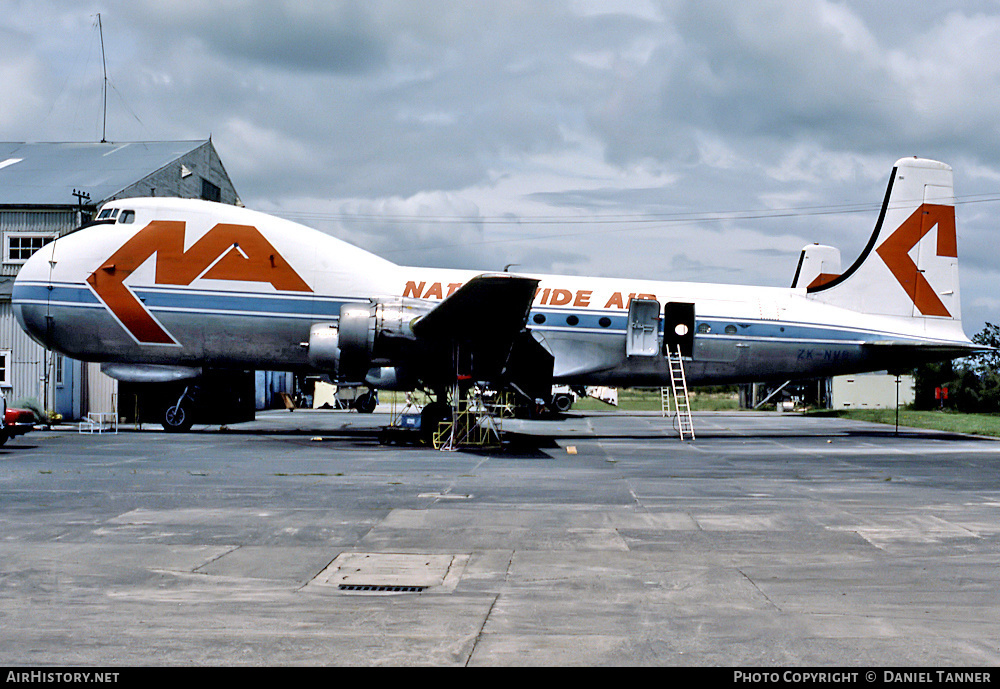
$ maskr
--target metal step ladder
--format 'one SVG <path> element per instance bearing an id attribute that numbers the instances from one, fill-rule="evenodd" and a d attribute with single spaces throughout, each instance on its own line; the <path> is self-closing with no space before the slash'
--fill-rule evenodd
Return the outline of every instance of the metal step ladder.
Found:
<path id="1" fill-rule="evenodd" d="M 675 351 L 666 350 L 671 378 L 671 389 L 661 388 L 661 406 L 664 410 L 664 415 L 669 409 L 669 404 L 671 396 L 676 414 L 680 440 L 691 439 L 695 437 L 690 406 L 690 401 L 681 351 L 679 345 Z"/>

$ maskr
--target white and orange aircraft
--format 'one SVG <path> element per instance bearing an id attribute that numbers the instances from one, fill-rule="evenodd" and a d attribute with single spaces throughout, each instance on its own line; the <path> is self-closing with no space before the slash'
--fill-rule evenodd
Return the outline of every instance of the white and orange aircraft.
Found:
<path id="1" fill-rule="evenodd" d="M 894 166 L 876 228 L 859 258 L 841 273 L 837 250 L 816 245 L 803 250 L 791 289 L 612 278 L 511 274 L 400 266 L 309 227 L 242 208 L 202 201 L 167 198 L 128 198 L 106 203 L 92 223 L 39 249 L 19 271 L 11 295 L 19 324 L 40 344 L 78 360 L 102 362 L 104 371 L 124 381 L 192 380 L 210 369 L 314 372 L 374 389 L 427 389 L 443 404 L 456 381 L 474 381 L 514 390 L 530 401 L 548 400 L 552 385 L 665 386 L 671 380 L 666 352 L 681 353 L 690 385 L 821 377 L 843 373 L 908 368 L 922 362 L 966 356 L 978 349 L 964 334 L 961 323 L 952 170 L 948 165 L 924 159 L 903 158 Z M 179 402 L 164 426 L 189 426 Z"/>

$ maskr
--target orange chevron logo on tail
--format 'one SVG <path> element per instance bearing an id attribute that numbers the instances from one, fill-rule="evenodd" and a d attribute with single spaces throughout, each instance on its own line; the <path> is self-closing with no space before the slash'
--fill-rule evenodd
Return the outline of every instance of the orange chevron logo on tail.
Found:
<path id="1" fill-rule="evenodd" d="M 184 251 L 185 223 L 178 221 L 153 221 L 133 236 L 87 278 L 87 282 L 98 297 L 139 344 L 177 345 L 177 341 L 168 333 L 125 283 L 126 279 L 146 261 L 156 253 L 155 284 L 188 286 L 197 278 L 269 283 L 277 290 L 313 292 L 305 282 L 255 227 L 231 224 L 217 224 L 188 249 Z"/>
<path id="2" fill-rule="evenodd" d="M 957 243 L 954 206 L 924 203 L 906 220 L 878 247 L 877 252 L 922 315 L 929 316 L 952 316 L 917 266 L 909 256 L 909 252 L 933 227 L 937 226 L 936 256 L 957 258 Z"/>

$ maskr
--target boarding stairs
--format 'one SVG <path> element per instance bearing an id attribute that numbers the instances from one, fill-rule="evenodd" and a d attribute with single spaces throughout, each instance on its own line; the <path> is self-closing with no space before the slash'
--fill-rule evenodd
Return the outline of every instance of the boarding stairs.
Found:
<path id="1" fill-rule="evenodd" d="M 667 347 L 666 352 L 672 385 L 668 388 L 661 386 L 661 409 L 664 417 L 672 413 L 676 414 L 678 432 L 681 440 L 694 439 L 695 435 L 694 431 L 690 405 L 690 400 L 681 350 L 679 345 L 674 352 Z"/>

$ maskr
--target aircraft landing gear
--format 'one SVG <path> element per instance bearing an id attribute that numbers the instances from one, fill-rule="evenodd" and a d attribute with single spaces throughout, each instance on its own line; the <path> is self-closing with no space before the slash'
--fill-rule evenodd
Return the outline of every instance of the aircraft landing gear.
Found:
<path id="1" fill-rule="evenodd" d="M 193 395 L 189 396 L 189 387 L 186 387 L 181 395 L 174 404 L 166 408 L 163 416 L 162 425 L 165 431 L 172 432 L 186 432 L 192 427 L 194 419 L 193 408 Z"/>
<path id="2" fill-rule="evenodd" d="M 422 441 L 429 445 L 433 445 L 433 435 L 438 431 L 440 422 L 449 421 L 452 419 L 452 408 L 448 403 L 441 401 L 436 401 L 426 405 L 421 411 L 420 418 L 420 432 Z"/>
<path id="3" fill-rule="evenodd" d="M 568 412 L 572 408 L 574 400 L 572 395 L 565 393 L 560 393 L 553 396 L 552 401 L 552 406 L 555 411 L 562 413 Z"/>
<path id="4" fill-rule="evenodd" d="M 369 390 L 369 391 L 359 396 L 355 401 L 353 407 L 360 413 L 364 413 L 366 414 L 373 413 L 378 403 L 377 390 Z"/>

